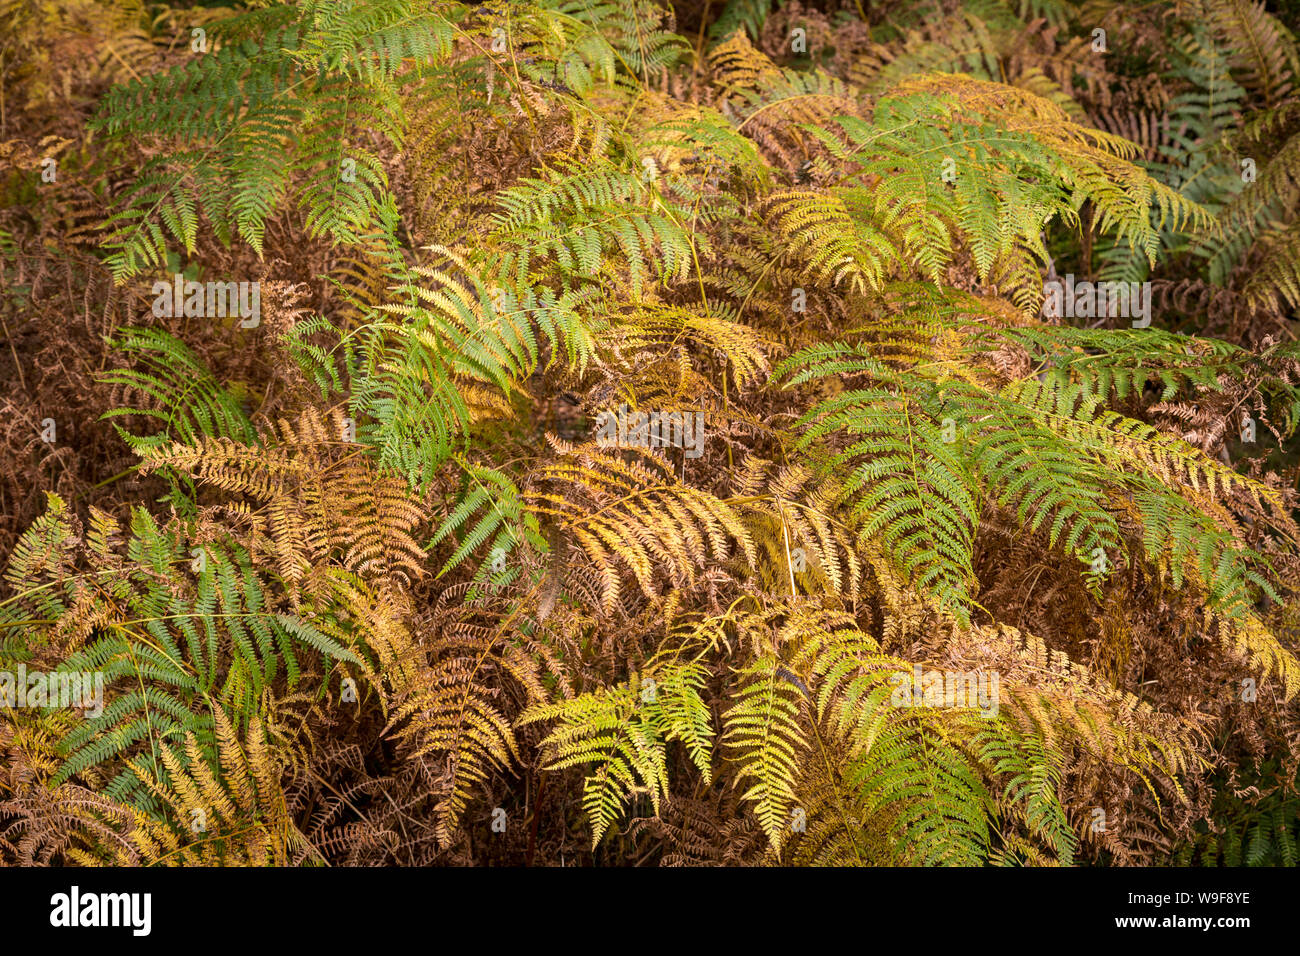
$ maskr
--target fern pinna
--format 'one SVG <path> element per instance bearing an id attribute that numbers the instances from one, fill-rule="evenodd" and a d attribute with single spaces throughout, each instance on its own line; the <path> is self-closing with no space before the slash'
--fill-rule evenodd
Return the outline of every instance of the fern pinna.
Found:
<path id="1" fill-rule="evenodd" d="M 10 549 L 0 603 L 0 671 L 101 677 L 103 707 L 52 700 L 0 709 L 0 859 L 89 865 L 552 863 L 1010 865 L 1177 862 L 1293 863 L 1300 532 L 1294 518 L 1300 355 L 1295 345 L 1296 47 L 1286 26 L 1252 2 L 1153 3 L 1130 12 L 1131 57 L 1098 57 L 1078 12 L 1061 4 L 868 5 L 712 4 L 686 27 L 654 0 L 469 4 L 440 0 L 299 1 L 211 15 L 187 45 L 141 54 L 96 104 L 71 165 L 95 182 L 97 259 L 76 262 L 102 279 L 105 360 L 93 366 L 94 415 L 123 460 L 67 494 L 60 484 Z M 149 316 L 143 293 L 154 279 L 240 271 L 266 276 L 263 324 L 235 346 L 201 316 Z M 72 239 L 0 217 L 0 257 L 16 268 Z M 1092 285 L 1128 291 L 1141 316 L 1073 305 Z M 82 205 L 51 191 L 52 222 L 82 222 Z M 23 292 L 35 310 L 49 286 L 38 272 Z"/>

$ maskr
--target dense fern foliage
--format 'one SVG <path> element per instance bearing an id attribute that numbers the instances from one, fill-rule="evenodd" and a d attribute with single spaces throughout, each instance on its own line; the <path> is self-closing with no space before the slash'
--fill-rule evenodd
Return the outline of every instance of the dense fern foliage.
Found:
<path id="1" fill-rule="evenodd" d="M 31 864 L 1295 865 L 1300 827 L 1300 454 L 1300 270 L 1300 54 L 1290 24 L 1257 2 L 772 2 L 321 0 L 190 8 L 121 0 L 0 0 L 0 270 L 0 403 L 0 861 Z"/>

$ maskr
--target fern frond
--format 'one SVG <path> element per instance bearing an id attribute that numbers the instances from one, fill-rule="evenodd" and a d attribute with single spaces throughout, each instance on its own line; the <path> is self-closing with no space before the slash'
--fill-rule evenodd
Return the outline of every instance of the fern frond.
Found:
<path id="1" fill-rule="evenodd" d="M 647 670 L 637 680 L 549 705 L 534 707 L 519 718 L 521 725 L 543 720 L 557 720 L 557 727 L 542 741 L 553 757 L 547 769 L 554 770 L 595 763 L 595 771 L 585 778 L 583 804 L 593 827 L 593 848 L 623 813 L 623 805 L 639 793 L 649 795 L 656 815 L 670 796 L 668 742 L 680 739 L 705 782 L 709 781 L 713 730 L 710 726 L 710 712 L 700 693 L 705 681 L 705 668 L 697 662 L 667 662 Z"/>
<path id="2" fill-rule="evenodd" d="M 694 580 L 696 570 L 710 560 L 721 561 L 728 557 L 729 543 L 734 541 L 750 560 L 754 560 L 753 542 L 738 513 L 722 499 L 676 481 L 667 467 L 650 452 L 632 448 L 630 463 L 588 448 L 574 449 L 565 459 L 542 470 L 535 480 L 539 489 L 530 493 L 532 511 L 556 523 L 560 534 L 576 543 L 601 574 L 604 606 L 612 611 L 621 591 L 621 570 L 629 569 L 647 597 L 658 594 L 656 571 L 661 569 L 675 586 L 681 587 Z"/>

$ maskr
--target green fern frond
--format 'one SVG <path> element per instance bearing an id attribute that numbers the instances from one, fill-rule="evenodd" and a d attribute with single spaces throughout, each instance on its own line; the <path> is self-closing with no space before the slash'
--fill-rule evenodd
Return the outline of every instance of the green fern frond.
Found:
<path id="1" fill-rule="evenodd" d="M 583 805 L 593 826 L 593 848 L 624 813 L 624 804 L 638 794 L 648 794 L 656 815 L 670 795 L 668 741 L 680 740 L 705 782 L 709 782 L 713 732 L 710 711 L 701 695 L 706 677 L 705 668 L 699 663 L 666 661 L 648 669 L 636 680 L 556 703 L 532 708 L 519 718 L 521 725 L 543 720 L 557 720 L 557 725 L 541 744 L 552 754 L 548 770 L 595 764 L 594 771 L 585 778 Z"/>
<path id="2" fill-rule="evenodd" d="M 125 328 L 110 343 L 135 362 L 133 366 L 106 373 L 99 379 L 106 384 L 120 386 L 149 398 L 151 408 L 120 407 L 105 413 L 104 418 L 139 415 L 162 423 L 162 430 L 153 435 L 137 436 L 117 426 L 117 432 L 133 450 L 143 453 L 171 442 L 189 443 L 205 437 L 223 437 L 242 442 L 255 442 L 256 432 L 236 397 L 216 380 L 209 368 L 185 343 L 166 332 L 149 329 Z"/>
<path id="3" fill-rule="evenodd" d="M 842 498 L 852 502 L 852 512 L 863 520 L 862 535 L 880 534 L 900 571 L 952 612 L 964 616 L 974 578 L 971 562 L 980 495 L 954 443 L 945 440 L 944 425 L 908 396 L 881 389 L 848 391 L 818 405 L 797 423 L 804 429 L 797 446 L 804 450 L 831 432 L 844 432 L 846 444 L 826 455 L 820 466 L 833 475 L 848 472 L 842 483 Z"/>

